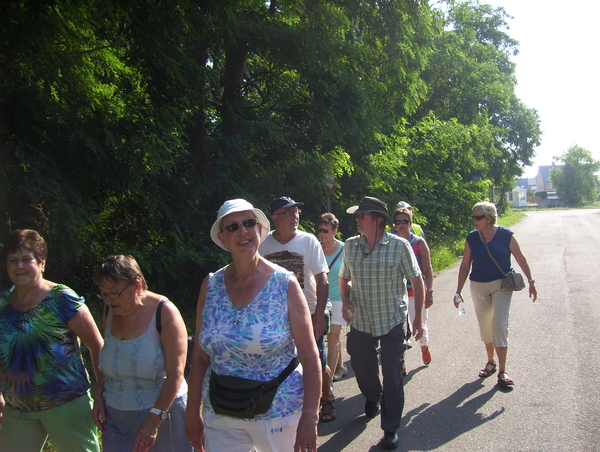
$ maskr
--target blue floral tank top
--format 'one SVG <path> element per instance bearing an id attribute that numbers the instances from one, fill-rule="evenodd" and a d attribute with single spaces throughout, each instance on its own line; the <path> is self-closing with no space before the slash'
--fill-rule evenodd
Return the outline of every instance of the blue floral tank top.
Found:
<path id="1" fill-rule="evenodd" d="M 287 293 L 289 279 L 294 277 L 292 273 L 282 269 L 275 270 L 262 290 L 248 306 L 238 311 L 229 298 L 224 282 L 225 267 L 216 272 L 210 274 L 205 304 L 202 315 L 203 323 L 199 341 L 206 353 L 210 356 L 211 362 L 203 382 L 203 396 L 205 409 L 212 411 L 208 390 L 211 369 L 219 375 L 231 375 L 261 381 L 271 380 L 281 373 L 290 362 L 296 353 L 296 348 L 292 337 L 288 314 Z M 267 412 L 247 421 L 259 421 L 289 416 L 302 409 L 303 397 L 302 365 L 299 365 L 279 387 L 273 403 Z"/>

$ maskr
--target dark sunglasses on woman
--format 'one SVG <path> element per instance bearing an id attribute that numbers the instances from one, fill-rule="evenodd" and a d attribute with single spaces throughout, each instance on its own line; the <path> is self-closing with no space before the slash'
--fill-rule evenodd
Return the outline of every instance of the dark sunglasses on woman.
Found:
<path id="1" fill-rule="evenodd" d="M 245 229 L 250 229 L 255 227 L 258 223 L 258 220 L 254 218 L 249 218 L 247 219 L 246 219 L 241 222 L 231 222 L 224 226 L 224 231 L 231 233 L 238 231 L 241 224 Z"/>

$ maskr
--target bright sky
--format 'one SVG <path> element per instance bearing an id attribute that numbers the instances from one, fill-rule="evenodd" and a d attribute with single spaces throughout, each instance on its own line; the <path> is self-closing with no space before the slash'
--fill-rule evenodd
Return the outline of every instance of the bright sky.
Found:
<path id="1" fill-rule="evenodd" d="M 562 155 L 573 143 L 590 151 L 596 160 L 600 160 L 600 116 L 598 112 L 600 107 L 600 78 L 598 72 L 600 65 L 600 35 L 597 22 L 600 15 L 600 3 L 596 0 L 571 0 L 567 2 L 551 2 L 540 0 L 481 0 L 481 2 L 503 7 L 508 14 L 515 18 L 508 20 L 510 28 L 506 34 L 519 41 L 519 55 L 515 56 L 517 82 L 516 93 L 524 104 L 537 110 L 540 116 L 542 132 L 541 145 L 536 149 L 535 166 L 526 168 L 524 176 L 535 177 L 538 165 L 551 165 L 553 157 Z"/>

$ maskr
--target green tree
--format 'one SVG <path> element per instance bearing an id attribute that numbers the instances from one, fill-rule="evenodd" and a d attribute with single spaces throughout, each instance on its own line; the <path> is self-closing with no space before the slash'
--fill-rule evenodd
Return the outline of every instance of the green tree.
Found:
<path id="1" fill-rule="evenodd" d="M 422 103 L 411 121 L 415 123 L 432 112 L 442 121 L 456 120 L 466 126 L 475 125 L 483 131 L 488 138 L 485 146 L 478 146 L 471 157 L 477 162 L 478 177 L 489 180 L 496 191 L 503 193 L 512 189 L 514 178 L 520 175 L 524 166 L 530 165 L 536 147 L 540 142 L 540 121 L 536 111 L 525 106 L 515 95 L 515 64 L 510 58 L 517 53 L 518 43 L 507 34 L 509 16 L 503 8 L 495 8 L 488 4 L 468 1 L 464 2 L 449 2 L 443 17 L 444 26 L 433 41 L 436 51 L 432 53 L 423 77 L 428 86 L 428 96 Z M 501 195 L 494 199 L 501 211 L 505 208 L 505 197 Z"/>
<path id="2" fill-rule="evenodd" d="M 146 0 L 0 1 L 0 211 L 0 236 L 15 228 L 32 227 L 41 231 L 50 243 L 48 276 L 87 293 L 93 268 L 109 253 L 128 252 L 139 260 L 152 287 L 192 310 L 202 277 L 227 262 L 228 256 L 212 244 L 208 232 L 218 206 L 227 198 L 244 197 L 265 210 L 273 198 L 285 194 L 305 202 L 302 225 L 308 229 L 327 204 L 323 178 L 337 179 L 331 209 L 338 214 L 367 194 L 378 196 L 393 206 L 402 198 L 415 204 L 431 238 L 465 233 L 471 206 L 518 173 L 539 141 L 539 118 L 514 95 L 514 68 L 510 58 L 517 45 L 505 32 L 505 14 L 486 5 L 451 2 L 445 14 L 424 0 Z M 342 233 L 350 233 L 352 221 L 342 221 Z"/>
<path id="3" fill-rule="evenodd" d="M 591 152 L 577 145 L 573 145 L 560 156 L 555 159 L 565 162 L 563 168 L 552 168 L 550 175 L 552 183 L 556 190 L 558 195 L 562 198 L 567 206 L 578 207 L 582 205 L 586 202 L 595 202 L 598 198 L 598 178 L 595 174 L 600 170 L 600 161 L 594 160 L 592 156 Z"/>

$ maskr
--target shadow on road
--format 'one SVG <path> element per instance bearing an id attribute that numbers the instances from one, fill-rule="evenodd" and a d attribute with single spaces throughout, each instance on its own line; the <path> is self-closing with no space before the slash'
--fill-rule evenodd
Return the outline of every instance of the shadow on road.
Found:
<path id="1" fill-rule="evenodd" d="M 438 448 L 467 432 L 478 427 L 502 414 L 506 409 L 500 409 L 487 416 L 479 412 L 482 407 L 490 401 L 499 388 L 495 387 L 477 395 L 479 391 L 487 388 L 480 379 L 465 384 L 450 396 L 433 405 L 424 404 L 404 414 L 399 432 L 401 441 L 397 451 L 426 451 Z M 349 398 L 339 398 L 336 402 L 338 414 L 337 420 L 330 423 L 319 424 L 319 436 L 332 435 L 327 441 L 319 446 L 319 452 L 362 451 L 378 451 L 382 449 L 379 443 L 383 432 L 377 429 L 376 437 L 372 432 L 374 426 L 369 426 L 370 433 L 366 431 L 370 421 L 379 427 L 379 415 L 372 420 L 364 416 L 364 397 L 359 394 Z M 410 375 L 419 369 L 411 371 L 405 383 L 409 382 Z M 407 387 L 407 392 L 414 388 Z M 365 433 L 364 438 L 358 438 Z"/>
<path id="2" fill-rule="evenodd" d="M 485 417 L 479 410 L 491 400 L 494 395 L 499 389 L 495 387 L 480 394 L 476 395 L 480 390 L 488 388 L 483 385 L 483 381 L 479 378 L 471 383 L 467 383 L 450 396 L 433 405 L 424 404 L 404 414 L 401 430 L 402 434 L 401 447 L 397 450 L 430 450 L 438 448 L 470 430 L 475 429 L 487 422 L 496 418 L 504 412 L 504 407 Z"/>

